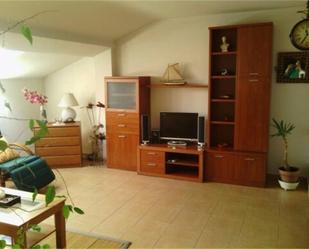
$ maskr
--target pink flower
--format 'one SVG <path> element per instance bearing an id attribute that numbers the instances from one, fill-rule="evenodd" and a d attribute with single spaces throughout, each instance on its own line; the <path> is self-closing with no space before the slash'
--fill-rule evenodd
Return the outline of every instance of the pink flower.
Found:
<path id="1" fill-rule="evenodd" d="M 23 91 L 24 96 L 27 101 L 33 104 L 38 104 L 43 105 L 47 103 L 48 101 L 48 100 L 47 96 L 44 95 L 39 93 L 36 91 L 31 91 L 28 89 L 25 88 L 21 91 Z"/>

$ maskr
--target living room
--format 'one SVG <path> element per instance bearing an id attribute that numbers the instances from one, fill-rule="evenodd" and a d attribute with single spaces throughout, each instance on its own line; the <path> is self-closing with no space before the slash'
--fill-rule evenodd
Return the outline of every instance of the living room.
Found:
<path id="1" fill-rule="evenodd" d="M 5 33 L 2 51 L 23 51 L 1 64 L 1 90 L 1 133 L 9 143 L 24 143 L 35 134 L 28 126 L 28 119 L 42 120 L 40 104 L 29 103 L 24 95 L 23 88 L 48 97 L 43 109 L 47 115 L 49 134 L 27 147 L 46 160 L 57 179 L 51 183 L 56 187 L 57 195 L 70 195 L 74 204 L 82 209 L 85 215 L 71 214 L 66 224 L 67 231 L 99 238 L 106 236 L 118 240 L 131 242 L 130 248 L 308 248 L 309 211 L 307 178 L 309 174 L 307 150 L 308 142 L 308 127 L 306 78 L 279 78 L 287 68 L 284 59 L 296 52 L 306 73 L 307 67 L 302 61 L 307 56 L 305 44 L 306 33 L 291 35 L 297 28 L 297 23 L 306 19 L 306 14 L 297 12 L 307 10 L 306 1 L 159 1 L 45 2 L 33 2 L 1 2 L 1 30 L 5 30 L 23 19 L 40 13 L 24 23 L 31 28 L 33 39 L 32 46 L 25 38 L 30 37 L 16 29 Z M 163 114 L 196 114 L 202 121 L 202 126 L 194 125 L 193 133 L 197 136 L 189 139 L 187 147 L 167 146 L 164 137 L 177 139 L 177 134 L 164 134 Z M 246 61 L 267 68 L 267 75 L 263 78 L 268 87 L 264 92 L 251 91 L 253 101 L 242 101 L 240 78 L 242 54 L 252 43 L 255 47 Z M 294 192 L 281 189 L 278 180 L 278 168 L 284 164 L 284 144 L 281 138 L 269 136 L 280 132 L 280 120 L 286 121 L 288 145 L 288 161 L 299 169 L 299 185 Z M 259 176 L 250 181 L 248 173 L 241 172 L 238 180 L 230 178 L 230 162 L 243 158 L 247 161 L 259 161 L 262 166 L 255 171 Z M 131 103 L 124 93 L 116 93 L 119 103 L 113 102 L 113 83 L 134 84 L 140 97 L 135 95 L 134 110 L 127 111 L 124 106 Z M 66 144 L 56 149 L 50 143 L 51 135 L 57 128 L 67 134 L 74 131 L 78 144 L 73 144 L 73 135 L 62 135 Z M 248 117 L 262 123 L 258 128 L 251 122 L 252 127 L 240 126 L 242 108 L 255 106 Z M 245 35 L 240 35 L 246 27 L 267 27 L 259 33 L 255 31 L 255 40 L 246 42 Z M 66 107 L 71 107 L 76 113 L 75 123 L 64 123 Z M 165 72 L 171 69 L 181 76 L 181 81 L 164 81 Z M 117 123 L 112 115 L 132 116 L 132 123 Z M 212 168 L 215 159 L 229 158 L 223 164 Z M 61 105 L 66 93 L 70 93 L 71 104 Z M 74 146 L 75 155 L 69 155 L 64 146 Z M 172 130 L 180 130 L 185 120 L 181 120 Z M 155 134 L 161 136 L 160 146 L 155 145 Z M 144 165 L 143 154 L 154 160 Z M 205 136 L 198 137 L 199 127 L 204 127 Z M 251 85 L 257 84 L 258 77 L 252 74 Z M 17 188 L 12 181 L 7 181 L 7 187 Z M 67 247 L 73 247 L 72 242 L 67 234 Z M 145 138 L 143 124 L 148 122 L 147 129 Z M 9 63 L 20 70 L 10 70 Z M 120 141 L 130 138 L 127 145 Z M 257 146 L 257 135 L 262 142 Z M 277 131 L 273 117 L 279 126 Z M 219 166 L 223 172 L 216 173 Z M 292 181 L 288 186 L 298 185 Z M 53 224 L 52 219 L 44 223 Z M 227 42 L 228 48 L 221 47 Z M 287 62 L 296 64 L 297 60 Z M 87 248 L 86 244 L 78 247 Z"/>

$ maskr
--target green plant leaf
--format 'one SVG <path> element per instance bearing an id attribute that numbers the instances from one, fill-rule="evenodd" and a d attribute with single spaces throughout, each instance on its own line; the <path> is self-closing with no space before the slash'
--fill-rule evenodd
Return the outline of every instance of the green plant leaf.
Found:
<path id="1" fill-rule="evenodd" d="M 29 230 L 30 229 L 34 231 L 39 232 L 41 231 L 41 227 L 40 226 L 36 224 L 33 224 L 29 226 Z"/>
<path id="2" fill-rule="evenodd" d="M 56 194 L 55 187 L 53 186 L 48 186 L 47 191 L 45 197 L 45 205 L 48 206 L 54 199 Z"/>
<path id="3" fill-rule="evenodd" d="M 30 121 L 29 119 L 29 128 L 32 130 L 33 129 L 35 124 L 35 120 L 31 119 Z"/>
<path id="4" fill-rule="evenodd" d="M 32 245 L 31 249 L 41 249 L 41 246 L 38 244 L 33 246 Z"/>
<path id="5" fill-rule="evenodd" d="M 27 140 L 25 144 L 28 145 L 34 144 L 36 142 L 40 139 L 44 137 L 45 137 L 48 132 L 48 128 L 46 123 L 43 121 L 39 120 L 35 120 L 35 121 L 38 125 L 40 128 L 35 134 L 35 135 L 28 140 Z M 31 125 L 29 124 L 30 129 L 31 129 Z M 34 126 L 34 120 L 33 122 L 33 128 Z"/>
<path id="6" fill-rule="evenodd" d="M 34 202 L 38 194 L 38 190 L 35 188 L 34 187 L 34 191 L 32 195 L 32 201 Z"/>
<path id="7" fill-rule="evenodd" d="M 42 249 L 51 249 L 51 246 L 48 244 L 44 244 L 42 247 Z"/>
<path id="8" fill-rule="evenodd" d="M 65 219 L 69 219 L 68 218 L 70 214 L 70 209 L 68 205 L 64 205 L 63 208 L 62 212 L 63 210 L 63 215 Z"/>
<path id="9" fill-rule="evenodd" d="M 74 211 L 77 213 L 82 215 L 83 213 L 84 215 L 84 211 L 81 209 L 77 207 L 74 207 Z"/>
<path id="10" fill-rule="evenodd" d="M 0 140 L 0 151 L 4 151 L 7 147 L 8 149 L 8 145 L 6 141 L 2 140 Z"/>
<path id="11" fill-rule="evenodd" d="M 0 249 L 4 249 L 6 246 L 6 241 L 4 240 L 0 240 Z"/>
<path id="12" fill-rule="evenodd" d="M 24 37 L 28 40 L 31 45 L 32 45 L 33 41 L 32 33 L 30 28 L 27 26 L 23 25 L 21 28 L 21 32 Z"/>
<path id="13" fill-rule="evenodd" d="M 21 246 L 20 245 L 16 243 L 17 244 L 13 244 L 11 248 L 14 249 L 21 249 Z"/>
<path id="14" fill-rule="evenodd" d="M 71 213 L 72 211 L 73 213 L 73 206 L 71 205 L 67 205 Z"/>

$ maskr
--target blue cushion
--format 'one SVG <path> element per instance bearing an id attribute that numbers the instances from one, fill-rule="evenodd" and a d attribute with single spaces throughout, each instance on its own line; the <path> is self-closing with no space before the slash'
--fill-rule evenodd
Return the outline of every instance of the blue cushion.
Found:
<path id="1" fill-rule="evenodd" d="M 55 176 L 53 172 L 49 167 L 46 162 L 46 161 L 40 158 L 37 158 L 37 159 L 25 165 L 15 169 L 10 172 L 10 175 L 14 183 L 18 189 L 28 191 L 32 191 L 35 189 L 33 188 L 39 189 L 46 186 L 47 185 L 55 179 Z"/>
<path id="2" fill-rule="evenodd" d="M 0 164 L 0 170 L 4 171 L 5 172 L 11 172 L 13 170 L 38 159 L 39 158 L 38 156 L 30 155 L 29 156 L 25 156 L 13 159 L 4 163 Z"/>

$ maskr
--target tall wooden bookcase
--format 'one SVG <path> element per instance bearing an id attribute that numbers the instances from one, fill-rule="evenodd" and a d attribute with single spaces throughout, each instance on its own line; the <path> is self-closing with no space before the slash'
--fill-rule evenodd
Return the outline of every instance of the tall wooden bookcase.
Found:
<path id="1" fill-rule="evenodd" d="M 268 148 L 270 104 L 272 49 L 272 33 L 273 27 L 272 23 L 255 24 L 218 27 L 209 28 L 210 32 L 209 94 L 208 140 L 208 146 L 206 170 L 206 179 L 215 181 L 240 184 L 261 186 L 265 184 L 266 172 L 266 161 Z M 229 44 L 228 52 L 221 52 L 220 46 L 223 35 Z"/>
<path id="2" fill-rule="evenodd" d="M 150 77 L 106 77 L 105 80 L 106 106 L 106 126 L 107 148 L 107 167 L 116 168 L 137 171 L 137 149 L 141 139 L 140 130 L 141 132 L 141 114 L 150 114 Z"/>

